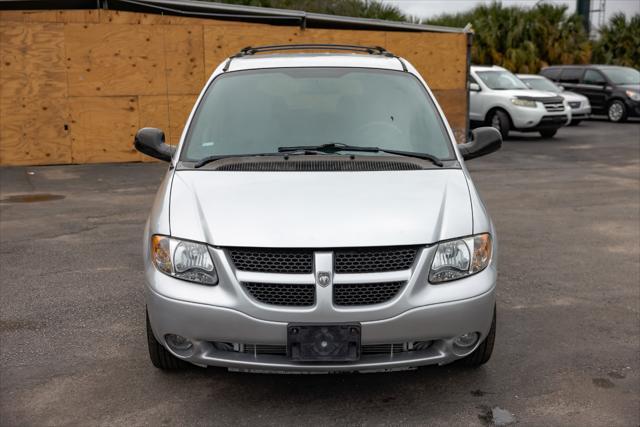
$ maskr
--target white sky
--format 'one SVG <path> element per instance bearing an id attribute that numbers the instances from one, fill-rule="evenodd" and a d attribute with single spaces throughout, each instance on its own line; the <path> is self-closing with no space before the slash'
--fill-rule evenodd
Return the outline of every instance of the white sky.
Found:
<path id="1" fill-rule="evenodd" d="M 481 3 L 491 4 L 491 0 L 381 0 L 382 2 L 397 5 L 405 13 L 423 18 L 430 17 L 444 13 L 453 13 L 466 11 Z M 640 0 L 605 0 L 605 23 L 610 16 L 617 12 L 622 12 L 629 16 L 640 13 Z M 502 0 L 503 6 L 511 6 L 532 7 L 540 0 Z M 543 0 L 547 3 L 562 4 L 568 5 L 570 13 L 575 11 L 576 4 L 576 0 Z M 598 9 L 602 0 L 591 0 L 591 9 Z M 598 18 L 597 13 L 593 13 L 591 18 L 594 28 L 598 23 Z"/>

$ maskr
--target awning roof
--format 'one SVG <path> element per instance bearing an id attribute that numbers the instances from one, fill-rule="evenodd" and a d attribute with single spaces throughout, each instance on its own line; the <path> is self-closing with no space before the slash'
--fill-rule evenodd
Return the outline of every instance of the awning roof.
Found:
<path id="1" fill-rule="evenodd" d="M 348 29 L 433 32 L 462 33 L 467 31 L 466 29 L 374 19 L 349 17 L 315 13 L 293 10 L 258 7 L 202 1 L 185 0 L 26 0 L 0 0 L 0 9 L 34 10 L 67 9 L 104 9 L 208 18 L 234 20 L 265 23 L 280 25 L 299 25 L 303 27 L 318 28 Z"/>

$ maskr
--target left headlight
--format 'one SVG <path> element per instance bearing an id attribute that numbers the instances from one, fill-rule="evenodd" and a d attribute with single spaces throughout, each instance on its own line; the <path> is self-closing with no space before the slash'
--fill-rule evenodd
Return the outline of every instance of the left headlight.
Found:
<path id="1" fill-rule="evenodd" d="M 439 243 L 432 263 L 429 275 L 429 282 L 435 284 L 458 279 L 477 273 L 485 269 L 490 264 L 492 253 L 492 240 L 490 234 L 484 233 L 473 236 Z"/>
<path id="2" fill-rule="evenodd" d="M 630 90 L 626 90 L 626 95 L 631 99 L 635 101 L 640 101 L 640 92 L 638 92 Z"/>
<path id="3" fill-rule="evenodd" d="M 536 108 L 537 104 L 536 101 L 515 97 L 517 98 L 512 98 L 511 101 L 514 105 L 524 107 Z"/>
<path id="4" fill-rule="evenodd" d="M 218 276 L 210 254 L 206 245 L 194 242 L 181 240 L 160 235 L 153 235 L 151 245 L 151 258 L 154 265 L 158 270 L 170 276 L 184 280 L 205 285 L 216 285 L 218 282 Z"/>

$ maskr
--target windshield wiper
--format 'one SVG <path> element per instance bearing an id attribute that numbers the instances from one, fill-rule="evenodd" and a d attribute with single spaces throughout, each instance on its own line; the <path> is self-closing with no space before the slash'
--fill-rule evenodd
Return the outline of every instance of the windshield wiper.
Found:
<path id="1" fill-rule="evenodd" d="M 297 146 L 279 147 L 278 152 L 283 153 L 295 151 L 305 151 L 310 150 L 333 154 L 342 151 L 382 153 L 417 158 L 431 161 L 436 166 L 442 167 L 443 165 L 442 161 L 437 157 L 426 153 L 419 153 L 387 149 L 376 147 L 353 146 L 341 143 L 334 143 L 336 142 L 319 145 L 303 146 Z"/>

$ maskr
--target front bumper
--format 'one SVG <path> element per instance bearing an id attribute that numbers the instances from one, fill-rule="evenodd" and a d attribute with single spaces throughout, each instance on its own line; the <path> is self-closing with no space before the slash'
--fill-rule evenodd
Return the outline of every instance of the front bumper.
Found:
<path id="1" fill-rule="evenodd" d="M 431 364 L 447 364 L 471 353 L 484 339 L 490 330 L 495 302 L 495 288 L 479 296 L 463 300 L 414 308 L 388 319 L 361 322 L 363 345 L 420 341 L 432 341 L 427 349 L 386 354 L 363 355 L 358 362 L 342 363 L 307 363 L 293 362 L 283 355 L 247 353 L 220 349 L 215 343 L 282 345 L 286 343 L 287 323 L 262 320 L 232 309 L 182 301 L 165 297 L 147 287 L 146 298 L 149 317 L 156 339 L 177 357 L 197 365 L 210 365 L 250 371 L 328 372 L 337 371 L 370 371 L 399 369 Z M 167 345 L 163 336 L 169 333 L 177 334 L 190 338 L 194 344 L 193 349 L 189 354 L 176 354 Z M 453 345 L 453 338 L 471 331 L 480 333 L 480 339 L 474 347 L 462 350 Z"/>
<path id="2" fill-rule="evenodd" d="M 580 120 L 587 119 L 590 117 L 591 113 L 591 109 L 590 105 L 586 105 L 588 106 L 582 106 L 578 108 L 572 108 L 571 111 L 571 119 L 574 120 Z"/>

